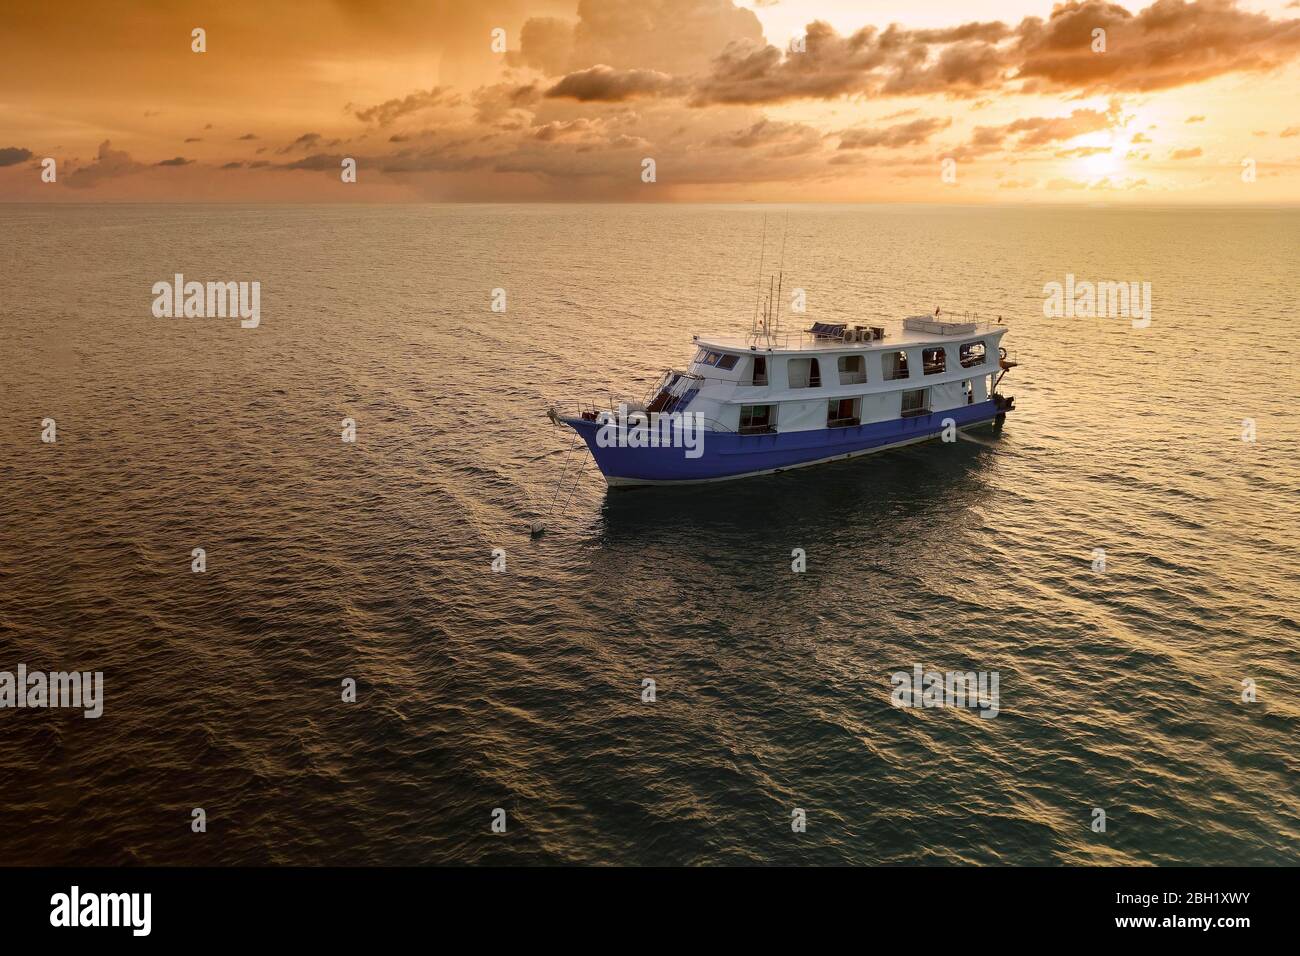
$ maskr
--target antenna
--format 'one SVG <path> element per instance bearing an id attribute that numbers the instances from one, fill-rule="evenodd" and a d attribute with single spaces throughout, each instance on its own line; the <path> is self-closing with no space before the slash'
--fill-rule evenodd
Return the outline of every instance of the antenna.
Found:
<path id="1" fill-rule="evenodd" d="M 776 316 L 777 327 L 779 328 L 779 319 L 781 303 L 780 297 L 782 288 L 783 278 L 783 271 L 786 240 L 788 237 L 788 224 L 789 214 L 787 209 L 785 216 L 779 270 L 779 278 L 777 287 Z"/>
<path id="2" fill-rule="evenodd" d="M 756 289 L 757 287 L 753 326 L 753 331 L 758 332 L 758 314 L 759 304 L 762 298 L 761 285 L 761 277 L 763 269 L 765 250 L 765 241 L 767 214 L 765 212 L 763 222 L 761 243 L 760 260 L 758 272 L 756 279 Z M 766 328 L 766 316 L 763 324 L 765 332 Z"/>

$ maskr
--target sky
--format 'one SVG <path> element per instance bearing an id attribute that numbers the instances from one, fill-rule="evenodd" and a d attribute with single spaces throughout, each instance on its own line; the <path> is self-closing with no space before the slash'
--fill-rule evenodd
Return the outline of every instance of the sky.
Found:
<path id="1" fill-rule="evenodd" d="M 1148 5 L 1027 0 L 358 0 L 156 0 L 69 0 L 58 4 L 7 2 L 0 10 L 0 201 L 406 202 L 411 201 L 670 201 L 1295 203 L 1300 193 L 1300 0 L 1158 0 Z M 355 162 L 355 182 L 343 174 L 346 160 Z"/>

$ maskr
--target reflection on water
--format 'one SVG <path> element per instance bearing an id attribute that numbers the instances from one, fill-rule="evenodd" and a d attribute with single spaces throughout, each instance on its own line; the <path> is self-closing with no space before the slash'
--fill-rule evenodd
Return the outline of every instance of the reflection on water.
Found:
<path id="1" fill-rule="evenodd" d="M 0 841 L 10 862 L 1297 863 L 1300 708 L 1289 690 L 1300 663 L 1298 342 L 1277 304 L 1295 299 L 1295 278 L 1258 251 L 1300 245 L 1300 213 L 1273 210 L 792 208 L 786 282 L 807 290 L 810 322 L 891 318 L 943 308 L 1005 315 L 1020 365 L 1003 385 L 1018 407 L 989 445 L 936 443 L 738 482 L 609 492 L 591 465 L 557 489 L 571 433 L 546 421 L 547 397 L 636 393 L 691 353 L 691 332 L 747 328 L 763 209 L 746 207 L 6 207 L 0 213 L 0 362 L 0 665 L 104 670 L 105 716 L 95 722 L 27 711 L 0 717 Z M 261 327 L 151 318 L 151 284 L 176 272 L 262 282 Z M 1152 282 L 1153 325 L 1043 318 L 1042 285 L 1067 275 Z M 889 674 L 914 666 L 999 672 L 1001 714 L 892 708 Z M 215 840 L 190 840 L 191 807 L 206 806 Z M 493 807 L 509 812 L 508 836 L 488 832 Z M 56 417 L 59 443 L 40 444 L 37 424 Z M 190 573 L 191 548 L 207 548 L 208 572 Z M 489 311 L 495 287 L 508 288 L 510 312 Z M 344 677 L 358 680 L 357 704 L 339 701 Z M 357 421 L 357 443 L 338 440 L 343 417 Z M 794 807 L 808 811 L 807 833 L 790 833 Z M 1090 831 L 1094 807 L 1107 809 L 1108 833 Z M 543 537 L 527 531 L 559 499 Z M 1256 443 L 1240 441 L 1244 418 L 1258 423 Z M 1242 680 L 1258 685 L 1257 703 L 1241 701 Z"/>

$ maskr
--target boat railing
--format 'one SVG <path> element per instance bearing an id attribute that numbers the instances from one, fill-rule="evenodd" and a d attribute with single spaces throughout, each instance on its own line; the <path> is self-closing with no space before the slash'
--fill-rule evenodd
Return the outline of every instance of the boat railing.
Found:
<path id="1" fill-rule="evenodd" d="M 902 321 L 893 319 L 869 319 L 845 324 L 846 330 L 861 331 L 873 328 L 885 328 L 884 338 L 870 340 L 866 342 L 845 342 L 842 338 L 815 333 L 810 330 L 800 330 L 777 332 L 750 332 L 745 339 L 751 345 L 767 349 L 791 350 L 843 344 L 869 344 L 897 337 L 904 329 Z M 956 313 L 942 313 L 936 317 L 936 321 L 974 325 L 974 330 L 969 335 L 982 334 L 1007 328 L 1000 315 L 996 320 L 970 312 Z M 696 338 L 707 337 L 697 334 Z"/>
<path id="2" fill-rule="evenodd" d="M 637 428 L 641 426 L 646 418 L 651 425 L 656 424 L 661 412 L 647 412 L 645 404 L 629 398 L 616 396 L 610 393 L 603 404 L 589 399 L 559 398 L 547 399 L 547 405 L 560 416 L 581 418 L 590 421 L 597 421 L 602 414 L 609 414 L 616 423 L 621 410 L 626 409 L 628 417 L 638 416 Z M 737 429 L 712 418 L 688 410 L 681 413 L 667 413 L 671 414 L 693 415 L 708 426 L 710 431 L 736 433 Z"/>

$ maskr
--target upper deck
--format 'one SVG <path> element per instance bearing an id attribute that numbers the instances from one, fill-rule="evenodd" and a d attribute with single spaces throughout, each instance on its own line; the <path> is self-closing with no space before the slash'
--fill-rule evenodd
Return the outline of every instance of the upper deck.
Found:
<path id="1" fill-rule="evenodd" d="M 821 335 L 806 331 L 728 335 L 698 334 L 693 337 L 698 346 L 722 351 L 739 352 L 759 351 L 775 354 L 809 354 L 852 351 L 866 352 L 947 343 L 991 333 L 1006 332 L 1008 327 L 1000 322 L 981 320 L 978 316 L 948 317 L 917 316 L 901 320 L 878 321 L 870 325 L 844 325 L 845 331 L 883 330 L 883 337 L 862 341 L 846 341 L 843 336 Z"/>

